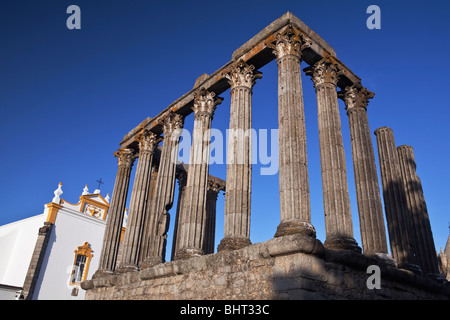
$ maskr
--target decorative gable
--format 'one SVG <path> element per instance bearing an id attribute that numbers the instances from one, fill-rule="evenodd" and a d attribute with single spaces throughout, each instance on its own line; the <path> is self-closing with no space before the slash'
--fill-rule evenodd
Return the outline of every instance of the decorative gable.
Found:
<path id="1" fill-rule="evenodd" d="M 87 186 L 83 189 L 83 192 L 78 203 L 73 204 L 63 199 L 60 199 L 59 196 L 63 193 L 61 188 L 63 183 L 60 183 L 57 190 L 55 192 L 55 196 L 52 201 L 53 202 L 46 205 L 48 209 L 48 214 L 47 221 L 54 223 L 58 209 L 65 208 L 75 211 L 103 220 L 105 220 L 107 215 L 110 204 L 109 203 L 110 196 L 108 193 L 105 199 L 100 193 L 100 189 L 96 189 L 93 194 L 89 193 Z"/>

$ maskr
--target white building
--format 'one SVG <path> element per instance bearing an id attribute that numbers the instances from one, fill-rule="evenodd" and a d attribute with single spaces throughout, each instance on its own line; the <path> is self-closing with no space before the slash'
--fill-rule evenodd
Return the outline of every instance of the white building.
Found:
<path id="1" fill-rule="evenodd" d="M 43 213 L 23 220 L 17 221 L 0 227 L 0 300 L 14 299 L 17 291 L 21 291 L 38 235 L 39 228 L 42 227 L 45 220 L 45 215 Z"/>
<path id="2" fill-rule="evenodd" d="M 61 182 L 51 203 L 46 204 L 43 213 L 29 218 L 8 224 L 0 227 L 0 299 L 14 299 L 17 290 L 23 290 L 23 296 L 27 299 L 84 299 L 85 290 L 80 290 L 80 283 L 86 279 L 90 278 L 97 269 L 101 252 L 107 214 L 109 207 L 109 194 L 104 198 L 97 189 L 91 195 L 86 186 L 77 204 L 72 204 L 60 198 L 62 191 Z"/>

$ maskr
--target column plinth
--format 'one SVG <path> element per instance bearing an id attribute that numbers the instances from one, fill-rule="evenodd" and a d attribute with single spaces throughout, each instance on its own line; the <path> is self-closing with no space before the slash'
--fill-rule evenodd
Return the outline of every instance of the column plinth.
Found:
<path id="1" fill-rule="evenodd" d="M 223 238 L 218 246 L 217 250 L 218 252 L 222 251 L 233 250 L 237 250 L 243 248 L 252 244 L 249 238 L 245 237 L 237 237 L 235 236 L 231 237 L 232 236 Z"/>
<path id="2" fill-rule="evenodd" d="M 192 248 L 183 248 L 177 252 L 175 256 L 175 260 L 182 260 L 187 259 L 198 256 L 204 255 L 204 251 L 202 249 Z"/>
<path id="3" fill-rule="evenodd" d="M 280 203 L 280 222 L 276 232 L 275 237 L 298 233 L 314 237 L 316 233 L 311 223 L 311 217 L 307 152 L 306 133 L 301 73 L 301 60 L 302 50 L 311 45 L 311 40 L 297 31 L 289 25 L 285 30 L 277 35 L 277 40 L 269 45 L 274 49 L 273 53 L 277 56 L 278 74 L 278 117 L 279 139 L 279 181 Z"/>
<path id="4" fill-rule="evenodd" d="M 114 156 L 118 158 L 118 169 L 112 195 L 106 226 L 98 270 L 96 272 L 92 277 L 95 278 L 113 274 L 116 268 L 118 252 L 119 252 L 120 240 L 121 234 L 130 179 L 130 175 L 134 160 L 133 150 L 129 149 L 120 149 L 114 153 Z"/>
<path id="5" fill-rule="evenodd" d="M 225 212 L 224 237 L 218 247 L 218 251 L 238 249 L 251 244 L 250 237 L 251 188 L 251 175 L 252 169 L 251 158 L 251 100 L 252 88 L 255 83 L 256 79 L 261 78 L 261 73 L 254 70 L 254 66 L 246 63 L 241 59 L 230 67 L 230 72 L 225 76 L 229 81 L 231 88 L 231 97 L 229 134 L 227 164 L 227 178 L 226 185 L 227 195 L 225 203 Z"/>
<path id="6" fill-rule="evenodd" d="M 277 230 L 275 234 L 275 237 L 277 237 L 289 235 L 293 234 L 298 233 L 308 236 L 314 237 L 315 238 L 316 233 L 315 229 L 311 223 L 300 221 L 285 221 L 287 222 L 282 222 L 278 225 Z"/>
<path id="7" fill-rule="evenodd" d="M 332 249 L 340 249 L 362 252 L 353 236 L 352 220 L 348 188 L 345 155 L 341 130 L 341 126 L 337 94 L 336 90 L 339 70 L 336 64 L 331 57 L 320 60 L 314 65 L 305 69 L 306 74 L 311 76 L 313 81 L 317 96 L 318 116 L 320 151 L 325 222 L 326 236 L 325 247 Z"/>

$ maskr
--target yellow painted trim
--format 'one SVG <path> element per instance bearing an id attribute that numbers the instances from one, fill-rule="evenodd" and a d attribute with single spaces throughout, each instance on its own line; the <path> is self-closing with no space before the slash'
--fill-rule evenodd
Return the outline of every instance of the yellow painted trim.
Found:
<path id="1" fill-rule="evenodd" d="M 80 212 L 86 213 L 85 212 L 86 204 L 90 204 L 94 206 L 98 207 L 103 210 L 102 216 L 98 218 L 105 220 L 108 211 L 110 206 L 108 202 L 99 194 L 90 194 L 88 195 L 84 195 L 80 196 L 80 202 L 78 203 L 81 203 L 80 208 Z M 100 197 L 104 202 L 104 203 L 91 199 L 93 197 Z M 95 212 L 93 212 L 89 215 L 94 216 Z"/>
<path id="2" fill-rule="evenodd" d="M 99 208 L 103 210 L 102 216 L 97 218 L 104 220 L 105 220 L 108 212 L 109 210 L 110 204 L 106 201 L 102 195 L 98 194 L 90 194 L 88 195 L 81 195 L 80 198 L 79 202 L 75 204 L 69 202 L 63 199 L 61 199 L 61 204 L 67 203 L 68 204 L 72 206 L 79 206 L 79 212 L 90 215 L 90 216 L 94 216 L 95 212 L 90 213 L 85 213 L 86 205 L 87 204 L 89 204 Z M 92 199 L 90 199 L 94 197 L 101 197 L 99 198 L 105 202 L 103 203 Z"/>
<path id="3" fill-rule="evenodd" d="M 98 205 L 96 206 L 108 207 L 109 209 L 109 205 L 107 201 L 99 194 L 92 194 L 88 195 L 84 195 L 80 196 L 80 201 L 77 202 L 79 203 L 74 204 L 67 201 L 63 199 L 61 199 L 61 204 L 66 203 L 73 206 L 76 206 L 81 204 L 87 200 L 92 203 Z M 102 203 L 98 201 L 90 199 L 93 196 L 98 196 L 106 203 Z"/>
<path id="4" fill-rule="evenodd" d="M 94 251 L 90 248 L 90 244 L 88 242 L 84 242 L 84 244 L 83 245 L 78 247 L 78 249 L 74 251 L 75 255 L 73 265 L 72 272 L 70 278 L 70 285 L 80 284 L 81 283 L 72 281 L 72 279 L 75 269 L 74 269 L 77 259 L 78 255 L 81 255 L 86 256 L 86 262 L 82 277 L 81 282 L 86 281 L 89 268 L 89 266 L 90 262 L 93 256 L 92 252 Z"/>
<path id="5" fill-rule="evenodd" d="M 74 204 L 67 201 L 63 199 L 61 199 L 61 204 L 67 203 L 68 204 L 74 206 L 76 206 L 80 204 L 80 200 L 78 203 Z"/>
<path id="6" fill-rule="evenodd" d="M 50 223 L 54 224 L 56 219 L 57 213 L 63 206 L 61 204 L 57 204 L 52 202 L 47 204 L 48 212 L 46 220 L 46 222 L 50 222 Z"/>

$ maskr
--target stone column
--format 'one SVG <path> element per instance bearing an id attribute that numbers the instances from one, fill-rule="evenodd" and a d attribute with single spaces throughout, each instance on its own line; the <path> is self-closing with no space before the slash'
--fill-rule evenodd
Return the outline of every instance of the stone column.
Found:
<path id="1" fill-rule="evenodd" d="M 413 147 L 406 145 L 402 145 L 397 148 L 399 158 L 403 184 L 406 195 L 406 202 L 412 218 L 412 224 L 413 230 L 412 232 L 414 245 L 417 257 L 417 262 L 424 273 L 431 274 L 438 274 L 439 272 L 435 246 L 426 204 L 420 179 L 416 172 L 416 165 Z"/>
<path id="2" fill-rule="evenodd" d="M 149 231 L 148 253 L 146 258 L 141 263 L 141 269 L 147 268 L 163 262 L 165 262 L 165 255 L 167 234 L 170 216 L 169 211 L 173 205 L 174 196 L 176 167 L 178 159 L 178 155 L 179 141 L 181 136 L 183 123 L 183 116 L 170 111 L 161 121 L 164 136 L 154 197 L 151 206 L 149 221 Z"/>
<path id="3" fill-rule="evenodd" d="M 174 227 L 173 240 L 171 256 L 171 260 L 174 260 L 175 255 L 178 251 L 180 247 L 180 228 L 179 230 L 181 212 L 184 205 L 184 199 L 186 196 L 185 190 L 187 181 L 187 172 L 183 171 L 179 171 L 176 175 L 178 182 L 178 197 L 176 214 Z"/>
<path id="4" fill-rule="evenodd" d="M 206 198 L 206 210 L 205 233 L 205 239 L 203 248 L 204 254 L 209 254 L 214 253 L 215 245 L 215 238 L 216 216 L 216 206 L 217 202 L 218 194 L 223 189 L 217 184 L 210 181 L 209 180 L 207 193 Z"/>
<path id="5" fill-rule="evenodd" d="M 371 255 L 386 256 L 388 252 L 382 205 L 374 152 L 369 125 L 367 113 L 367 107 L 369 100 L 373 98 L 374 94 L 358 83 L 347 87 L 337 95 L 345 102 L 349 122 L 355 183 L 361 234 L 362 247 L 364 254 Z"/>
<path id="6" fill-rule="evenodd" d="M 275 237 L 298 233 L 314 237 L 316 233 L 311 223 L 311 217 L 308 170 L 307 165 L 307 154 L 306 133 L 301 73 L 301 60 L 302 50 L 311 45 L 311 40 L 302 34 L 297 32 L 290 26 L 281 33 L 277 34 L 277 40 L 271 45 L 277 58 L 278 70 L 278 116 L 279 138 L 279 182 L 281 222 L 277 229 Z"/>
<path id="7" fill-rule="evenodd" d="M 386 127 L 382 127 L 375 130 L 380 166 L 381 180 L 382 184 L 387 224 L 390 242 L 391 252 L 393 257 L 396 261 L 398 267 L 417 271 L 419 267 L 416 265 L 411 236 L 411 221 L 406 202 L 406 196 L 404 190 L 399 160 L 392 129 Z"/>
<path id="8" fill-rule="evenodd" d="M 127 197 L 130 179 L 130 174 L 135 158 L 132 149 L 120 149 L 113 154 L 118 158 L 118 169 L 115 182 L 109 209 L 100 259 L 98 269 L 94 275 L 93 278 L 99 277 L 106 274 L 111 274 L 115 271 L 119 249 L 123 222 Z"/>
<path id="9" fill-rule="evenodd" d="M 149 218 L 150 216 L 151 204 L 154 198 L 158 173 L 159 163 L 156 161 L 154 153 L 154 157 L 152 160 L 152 168 L 150 181 L 150 185 L 148 190 L 149 194 L 146 208 L 145 221 L 143 221 L 144 230 L 143 231 L 143 235 L 141 241 L 140 251 L 139 256 L 139 265 L 141 264 L 142 260 L 146 258 L 148 253 L 148 248 L 150 233 L 150 228 L 149 224 L 150 224 Z"/>
<path id="10" fill-rule="evenodd" d="M 338 249 L 353 250 L 358 252 L 362 251 L 353 237 L 353 229 L 349 195 L 348 189 L 346 163 L 341 130 L 341 126 L 337 94 L 338 68 L 332 57 L 328 57 L 321 60 L 309 67 L 305 69 L 306 74 L 312 76 L 313 81 L 317 96 L 319 134 L 323 195 L 326 233 L 326 239 L 324 246 L 330 249 Z"/>
<path id="11" fill-rule="evenodd" d="M 155 148 L 157 135 L 147 130 L 144 130 L 138 134 L 136 139 L 139 144 L 139 158 L 129 206 L 127 224 L 122 245 L 123 247 L 121 262 L 117 272 L 137 271 L 139 268 L 139 256 L 143 234 L 145 218 L 149 196 L 153 153 Z"/>
<path id="12" fill-rule="evenodd" d="M 256 79 L 261 78 L 261 73 L 254 70 L 254 66 L 246 63 L 241 59 L 230 67 L 230 71 L 226 76 L 231 87 L 231 97 L 230 118 L 227 162 L 227 177 L 226 184 L 227 194 L 225 205 L 224 237 L 218 247 L 218 251 L 227 250 L 235 250 L 250 245 L 250 223 L 251 201 L 251 171 L 252 167 L 251 160 L 251 101 L 252 89 Z"/>
<path id="13" fill-rule="evenodd" d="M 206 89 L 202 88 L 194 94 L 194 104 L 192 108 L 195 117 L 193 133 L 193 141 L 191 149 L 189 167 L 187 175 L 186 194 L 181 212 L 180 220 L 181 224 L 179 244 L 179 250 L 176 254 L 175 259 L 186 259 L 194 256 L 203 255 L 203 245 L 205 240 L 206 204 L 206 195 L 208 186 L 209 172 L 209 168 L 211 128 L 211 123 L 215 109 L 222 102 L 223 98 L 215 97 L 215 92 L 208 92 Z"/>

